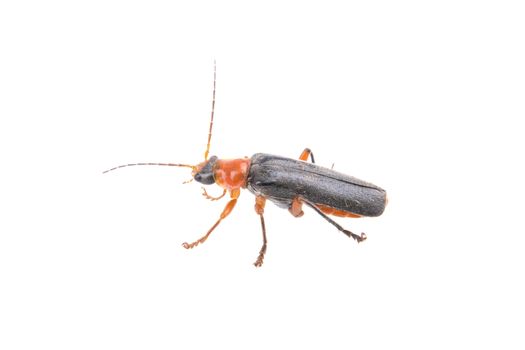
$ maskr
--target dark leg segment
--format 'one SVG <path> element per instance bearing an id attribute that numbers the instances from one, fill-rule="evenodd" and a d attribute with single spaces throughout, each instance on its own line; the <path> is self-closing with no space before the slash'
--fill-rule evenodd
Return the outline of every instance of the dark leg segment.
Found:
<path id="1" fill-rule="evenodd" d="M 303 199 L 302 200 L 302 201 L 313 209 L 326 220 L 337 228 L 337 229 L 345 234 L 350 237 L 356 240 L 358 243 L 364 241 L 367 237 L 365 233 L 361 233 L 361 235 L 354 234 L 354 233 L 350 231 L 345 229 L 325 214 L 313 203 L 310 202 Z"/>
<path id="2" fill-rule="evenodd" d="M 263 240 L 263 245 L 260 250 L 258 257 L 254 264 L 257 268 L 258 267 L 262 266 L 267 247 L 267 242 L 265 224 L 263 213 L 264 213 L 264 208 L 266 200 L 265 198 L 261 196 L 257 196 L 256 199 L 255 209 L 256 213 L 260 216 L 262 230 Z"/>
<path id="3" fill-rule="evenodd" d="M 308 157 L 310 156 L 312 164 L 313 163 L 315 163 L 314 157 L 312 152 L 309 148 L 305 148 L 303 152 L 301 154 L 299 158 L 299 160 L 307 161 Z"/>
<path id="4" fill-rule="evenodd" d="M 267 247 L 267 241 L 266 234 L 265 223 L 263 215 L 260 215 L 262 229 L 263 239 L 263 245 L 260 250 L 258 257 L 255 263 L 254 262 L 254 266 L 258 267 L 262 266 Z"/>

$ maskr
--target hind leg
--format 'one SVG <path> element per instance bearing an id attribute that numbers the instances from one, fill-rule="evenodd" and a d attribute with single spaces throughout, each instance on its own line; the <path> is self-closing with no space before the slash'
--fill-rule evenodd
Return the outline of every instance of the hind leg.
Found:
<path id="1" fill-rule="evenodd" d="M 304 204 L 305 203 L 313 209 L 326 220 L 337 228 L 338 230 L 342 232 L 346 235 L 356 240 L 358 243 L 364 241 L 367 237 L 365 233 L 361 233 L 361 235 L 358 235 L 350 231 L 345 229 L 329 217 L 319 208 L 313 203 L 310 202 L 303 199 Z"/>

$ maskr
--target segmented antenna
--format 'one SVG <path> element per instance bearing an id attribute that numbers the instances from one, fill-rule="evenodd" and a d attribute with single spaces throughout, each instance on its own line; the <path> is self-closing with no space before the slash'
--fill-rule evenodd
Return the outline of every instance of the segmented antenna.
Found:
<path id="1" fill-rule="evenodd" d="M 205 161 L 208 160 L 209 151 L 210 149 L 210 145 L 212 134 L 213 123 L 214 117 L 215 97 L 216 87 L 216 62 L 214 59 L 214 78 L 213 87 L 212 104 L 211 117 L 209 127 L 209 132 L 208 136 L 207 147 L 204 155 L 205 159 Z"/>
<path id="2" fill-rule="evenodd" d="M 207 162 L 209 153 L 212 133 L 213 124 L 214 116 L 215 98 L 216 84 L 216 62 L 214 59 L 214 72 L 213 89 L 212 102 L 211 117 L 209 127 L 207 146 L 204 156 Z M 197 166 L 185 164 L 169 163 L 131 163 L 129 164 L 121 165 L 107 170 L 103 172 L 103 174 L 118 169 L 131 166 L 142 166 L 146 165 L 155 166 L 164 166 L 181 167 L 185 167 L 190 168 L 195 171 L 197 168 Z M 190 182 L 194 179 L 192 179 L 184 183 Z"/>
<path id="3" fill-rule="evenodd" d="M 120 168 L 132 166 L 142 166 L 146 165 L 151 166 L 166 166 L 185 167 L 195 169 L 195 166 L 191 165 L 184 164 L 168 163 L 131 163 L 129 164 L 121 165 L 107 170 L 103 172 L 103 174 Z"/>

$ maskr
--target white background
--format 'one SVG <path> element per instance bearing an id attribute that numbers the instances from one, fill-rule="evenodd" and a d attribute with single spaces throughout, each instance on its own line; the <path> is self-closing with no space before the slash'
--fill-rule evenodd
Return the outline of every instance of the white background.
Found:
<path id="1" fill-rule="evenodd" d="M 387 348 L 524 348 L 524 322 L 523 128 L 525 84 L 524 14 L 517 1 L 414 1 L 318 2 L 194 2 L 189 8 L 169 1 L 5 2 L 0 7 L 0 349 L 179 349 L 216 348 L 245 349 L 304 348 L 348 349 Z M 265 264 L 259 270 L 252 266 L 262 243 L 259 220 L 253 211 L 254 197 L 244 190 L 234 211 L 202 246 L 187 252 L 180 243 L 198 238 L 214 223 L 227 200 L 212 203 L 201 198 L 199 184 L 181 185 L 190 175 L 188 169 L 152 167 L 130 168 L 103 175 L 101 171 L 122 163 L 152 161 L 197 163 L 203 160 L 210 111 L 214 57 L 217 61 L 217 101 L 212 153 L 224 158 L 241 157 L 262 151 L 296 158 L 306 146 L 313 150 L 318 163 L 378 184 L 388 191 L 390 202 L 383 216 L 371 219 L 338 219 L 348 229 L 369 234 L 367 242 L 357 245 L 308 209 L 301 220 L 270 204 L 265 209 L 269 244 Z"/>

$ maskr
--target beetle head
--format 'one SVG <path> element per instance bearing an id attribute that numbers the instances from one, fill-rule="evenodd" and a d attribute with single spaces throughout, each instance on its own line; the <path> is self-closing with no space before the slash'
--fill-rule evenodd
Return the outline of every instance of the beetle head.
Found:
<path id="1" fill-rule="evenodd" d="M 205 185 L 210 185 L 215 183 L 214 172 L 214 166 L 217 161 L 218 157 L 213 155 L 209 160 L 203 162 L 196 166 L 192 174 L 194 180 Z"/>

